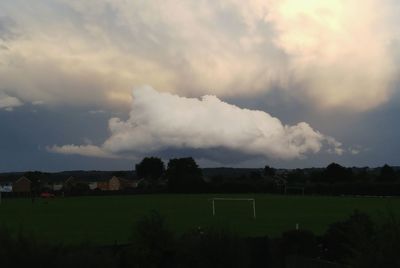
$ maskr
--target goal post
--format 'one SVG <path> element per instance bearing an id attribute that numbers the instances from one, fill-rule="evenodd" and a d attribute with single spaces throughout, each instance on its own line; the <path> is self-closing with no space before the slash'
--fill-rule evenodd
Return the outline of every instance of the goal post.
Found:
<path id="1" fill-rule="evenodd" d="M 212 201 L 212 213 L 214 217 L 216 214 L 216 210 L 215 201 L 245 201 L 252 202 L 253 213 L 253 217 L 255 220 L 256 216 L 256 208 L 255 199 L 253 198 L 213 198 L 209 199 Z"/>

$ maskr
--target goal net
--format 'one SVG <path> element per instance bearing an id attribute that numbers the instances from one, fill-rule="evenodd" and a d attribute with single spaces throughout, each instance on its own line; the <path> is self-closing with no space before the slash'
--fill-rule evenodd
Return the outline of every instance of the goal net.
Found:
<path id="1" fill-rule="evenodd" d="M 213 216 L 215 216 L 217 211 L 216 206 L 217 203 L 222 202 L 226 202 L 230 201 L 234 202 L 239 201 L 246 202 L 250 202 L 252 205 L 252 210 L 253 218 L 256 218 L 256 208 L 255 199 L 253 198 L 211 198 L 210 200 L 212 203 L 212 212 Z"/>

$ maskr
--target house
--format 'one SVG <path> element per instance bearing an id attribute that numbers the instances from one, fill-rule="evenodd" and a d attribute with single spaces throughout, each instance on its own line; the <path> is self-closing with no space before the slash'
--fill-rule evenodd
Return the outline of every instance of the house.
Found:
<path id="1" fill-rule="evenodd" d="M 12 183 L 10 182 L 4 182 L 0 183 L 0 192 L 6 193 L 11 192 L 12 192 Z"/>
<path id="2" fill-rule="evenodd" d="M 114 176 L 109 180 L 109 189 L 107 190 L 116 191 L 121 190 L 129 188 L 137 188 L 140 181 L 134 181 Z"/>
<path id="3" fill-rule="evenodd" d="M 130 181 L 130 186 L 128 187 L 133 188 L 138 188 L 139 184 L 143 181 L 145 180 L 143 179 L 138 180 Z"/>
<path id="4" fill-rule="evenodd" d="M 62 181 L 61 181 L 57 178 L 53 178 L 51 179 L 41 183 L 41 191 L 45 191 L 46 192 L 51 191 L 49 192 L 55 191 L 59 191 L 63 189 L 64 185 Z"/>
<path id="5" fill-rule="evenodd" d="M 52 189 L 54 191 L 60 191 L 62 190 L 64 185 L 62 184 L 64 183 L 59 182 L 55 182 L 54 184 L 53 182 Z"/>
<path id="6" fill-rule="evenodd" d="M 109 181 L 98 181 L 97 184 L 97 188 L 100 190 L 104 191 L 108 191 L 109 189 Z"/>
<path id="7" fill-rule="evenodd" d="M 74 177 L 70 176 L 69 178 L 64 181 L 63 185 L 63 189 L 67 190 L 67 191 L 72 189 L 76 184 L 77 183 Z"/>
<path id="8" fill-rule="evenodd" d="M 94 182 L 89 182 L 88 185 L 90 190 L 94 190 L 98 188 L 98 182 L 96 181 L 92 181 Z"/>
<path id="9" fill-rule="evenodd" d="M 14 182 L 12 186 L 13 192 L 18 193 L 26 193 L 31 192 L 31 187 L 32 181 L 27 178 L 23 176 L 24 177 L 19 178 L 18 180 Z"/>
<path id="10" fill-rule="evenodd" d="M 107 190 L 113 191 L 117 191 L 122 189 L 122 186 L 121 179 L 115 176 L 113 176 L 109 181 L 109 189 Z"/>
<path id="11" fill-rule="evenodd" d="M 123 179 L 124 178 L 120 179 L 121 183 L 123 189 L 130 188 L 137 188 L 139 184 L 142 180 L 133 180 Z"/>
<path id="12" fill-rule="evenodd" d="M 67 185 L 71 185 L 76 184 L 76 181 L 74 177 L 70 176 L 69 178 L 65 180 L 64 184 Z"/>
<path id="13" fill-rule="evenodd" d="M 47 191 L 47 190 L 51 190 L 52 188 L 52 184 L 48 182 L 44 182 L 46 183 L 42 183 L 41 186 L 42 191 L 43 189 Z"/>

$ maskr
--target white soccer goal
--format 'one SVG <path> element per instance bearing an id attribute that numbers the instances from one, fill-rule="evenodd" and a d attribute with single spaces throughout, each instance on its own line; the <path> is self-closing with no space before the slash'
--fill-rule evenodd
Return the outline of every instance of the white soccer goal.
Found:
<path id="1" fill-rule="evenodd" d="M 216 210 L 215 201 L 245 201 L 252 202 L 253 212 L 253 217 L 256 218 L 256 210 L 255 199 L 253 198 L 214 198 L 210 199 L 212 202 L 212 213 L 214 217 L 216 214 Z"/>

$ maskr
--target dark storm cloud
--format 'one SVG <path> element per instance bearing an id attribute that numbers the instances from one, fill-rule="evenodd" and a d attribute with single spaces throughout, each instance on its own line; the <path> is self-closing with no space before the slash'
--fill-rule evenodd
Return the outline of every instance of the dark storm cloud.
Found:
<path id="1" fill-rule="evenodd" d="M 79 169 L 127 169 L 131 168 L 132 163 L 128 160 L 119 159 L 118 161 L 87 158 L 78 156 L 73 158 L 62 155 L 49 154 L 46 149 L 47 143 L 74 142 L 98 142 L 104 139 L 107 135 L 106 126 L 109 113 L 92 115 L 88 111 L 76 109 L 64 108 L 51 108 L 28 105 L 16 109 L 12 112 L 0 111 L 0 120 L 1 124 L 0 139 L 0 171 L 9 171 L 42 170 L 47 171 Z"/>
<path id="2" fill-rule="evenodd" d="M 6 41 L 17 37 L 16 24 L 10 17 L 2 16 L 0 14 L 0 40 Z"/>
<path id="3" fill-rule="evenodd" d="M 213 94 L 219 97 L 241 97 L 256 96 L 280 87 L 291 95 L 312 100 L 321 109 L 345 108 L 350 110 L 363 111 L 382 104 L 390 97 L 391 89 L 389 84 L 397 68 L 392 61 L 392 51 L 389 45 L 397 36 L 395 18 L 397 7 L 391 0 L 369 0 L 360 5 L 358 0 L 347 1 L 344 5 L 340 0 L 314 1 L 302 0 L 246 1 L 228 0 L 220 2 L 210 1 L 108 1 L 46 0 L 33 2 L 24 0 L 3 0 L 0 4 L 0 16 L 6 18 L 2 28 L 5 35 L 9 35 L 8 17 L 13 21 L 12 26 L 22 36 L 3 45 L 10 51 L 0 54 L 0 60 L 7 68 L 0 69 L 0 78 L 4 86 L 11 90 L 10 95 L 24 102 L 42 101 L 55 104 L 84 105 L 98 103 L 118 110 L 122 104 L 126 110 L 132 87 L 148 84 L 159 90 L 179 93 L 185 96 L 198 96 L 206 94 Z M 17 79 L 22 71 L 28 81 Z M 370 44 L 360 48 L 359 43 Z M 355 15 L 359 19 L 353 24 Z"/>

